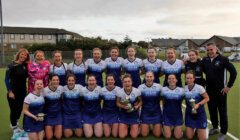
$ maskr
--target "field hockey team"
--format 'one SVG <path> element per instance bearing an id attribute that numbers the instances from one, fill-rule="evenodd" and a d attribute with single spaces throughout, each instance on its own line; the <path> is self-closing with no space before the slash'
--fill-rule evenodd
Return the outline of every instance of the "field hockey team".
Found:
<path id="1" fill-rule="evenodd" d="M 157 52 L 155 48 L 151 47 L 147 49 L 147 58 L 143 60 L 136 57 L 136 48 L 129 46 L 126 50 L 127 58 L 119 57 L 119 49 L 116 47 L 112 47 L 109 52 L 109 57 L 104 60 L 102 58 L 102 51 L 98 48 L 94 48 L 92 52 L 92 57 L 84 61 L 83 51 L 79 49 L 74 50 L 74 60 L 69 64 L 62 61 L 62 51 L 53 51 L 53 64 L 44 58 L 44 52 L 39 50 L 34 53 L 34 60 L 30 61 L 29 52 L 25 49 L 20 49 L 16 56 L 16 58 L 8 67 L 6 73 L 5 81 L 8 92 L 8 100 L 10 108 L 10 113 L 11 127 L 14 133 L 21 131 L 18 122 L 22 110 L 24 114 L 23 128 L 28 134 L 29 139 L 33 140 L 52 139 L 60 139 L 64 137 L 68 138 L 73 136 L 90 138 L 95 137 L 99 138 L 104 137 L 125 138 L 129 136 L 132 138 L 145 137 L 152 133 L 155 137 L 159 137 L 163 136 L 167 139 L 173 138 L 180 139 L 183 137 L 183 123 L 185 122 L 185 130 L 187 139 L 192 139 L 196 137 L 201 140 L 207 139 L 207 119 L 204 106 L 209 100 L 205 87 L 206 82 L 203 77 L 203 71 L 201 62 L 197 50 L 191 50 L 188 52 L 189 58 L 186 62 L 176 58 L 176 52 L 174 48 L 168 48 L 166 51 L 166 61 L 156 58 Z M 160 82 L 159 78 L 165 74 L 164 81 Z M 182 83 L 182 74 L 185 74 L 185 83 Z M 104 80 L 103 73 L 107 74 Z M 183 116 L 183 108 L 186 112 Z M 28 80 L 28 86 L 25 85 Z"/>

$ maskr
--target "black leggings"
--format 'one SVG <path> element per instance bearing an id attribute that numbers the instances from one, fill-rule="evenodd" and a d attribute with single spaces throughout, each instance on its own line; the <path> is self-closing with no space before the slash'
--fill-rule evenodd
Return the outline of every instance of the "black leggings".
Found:
<path id="1" fill-rule="evenodd" d="M 13 92 L 15 96 L 15 99 L 9 98 L 8 93 L 7 96 L 8 102 L 10 109 L 10 118 L 11 124 L 12 126 L 16 126 L 17 125 L 17 121 L 18 121 L 21 115 L 22 110 L 23 106 L 24 99 L 26 95 L 26 91 L 22 92 L 16 92 L 18 93 Z"/>

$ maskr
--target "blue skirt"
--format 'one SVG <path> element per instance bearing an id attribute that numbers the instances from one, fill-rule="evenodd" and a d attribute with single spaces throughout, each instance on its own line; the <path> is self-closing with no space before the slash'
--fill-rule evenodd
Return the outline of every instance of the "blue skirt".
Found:
<path id="1" fill-rule="evenodd" d="M 129 113 L 125 111 L 121 110 L 119 114 L 119 123 L 128 124 L 126 125 L 138 124 L 140 123 L 139 112 L 137 111 L 131 112 Z"/>
<path id="2" fill-rule="evenodd" d="M 206 113 L 204 112 L 199 113 L 195 114 L 193 114 L 189 111 L 186 111 L 185 116 L 185 124 L 187 127 L 199 129 L 206 129 L 207 127 L 207 120 Z"/>
<path id="3" fill-rule="evenodd" d="M 24 131 L 31 133 L 32 132 L 39 132 L 44 130 L 44 122 L 42 121 L 37 121 L 32 118 L 28 117 L 29 116 L 24 115 L 24 122 L 23 120 L 24 124 L 23 125 Z"/>
<path id="4" fill-rule="evenodd" d="M 88 113 L 84 112 L 83 115 L 83 123 L 86 124 L 92 124 L 93 125 L 97 123 L 102 122 L 102 116 L 101 112 L 99 113 Z"/>
<path id="5" fill-rule="evenodd" d="M 62 113 L 60 112 L 61 113 L 51 114 L 47 114 L 44 120 L 45 120 L 45 125 L 51 126 L 62 125 L 63 120 L 62 117 Z"/>
<path id="6" fill-rule="evenodd" d="M 183 118 L 181 114 L 181 117 L 179 117 L 175 115 L 167 115 L 163 114 L 163 120 L 162 124 L 166 126 L 175 126 L 173 127 L 177 126 L 181 126 L 183 123 Z"/>
<path id="7" fill-rule="evenodd" d="M 109 112 L 103 112 L 103 123 L 108 124 L 120 123 L 119 122 L 119 117 L 118 112 L 113 113 Z"/>
<path id="8" fill-rule="evenodd" d="M 82 118 L 81 113 L 77 113 L 73 115 L 71 115 L 63 114 L 63 129 L 73 129 L 82 128 L 83 126 L 82 122 Z"/>
<path id="9" fill-rule="evenodd" d="M 140 120 L 141 118 L 141 123 L 146 124 L 160 124 L 162 122 L 162 118 L 161 111 L 149 112 L 142 110 L 141 113 Z"/>

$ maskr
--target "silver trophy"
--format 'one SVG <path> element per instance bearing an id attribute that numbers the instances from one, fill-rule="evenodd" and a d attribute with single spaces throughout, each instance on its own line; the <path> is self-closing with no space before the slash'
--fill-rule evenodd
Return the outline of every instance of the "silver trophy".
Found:
<path id="1" fill-rule="evenodd" d="M 39 120 L 40 121 L 44 121 L 44 118 L 45 114 L 43 113 L 38 113 L 37 116 Z"/>
<path id="2" fill-rule="evenodd" d="M 135 110 L 130 101 L 130 97 L 129 96 L 125 96 L 127 97 L 121 101 L 123 104 L 128 106 L 127 112 L 129 113 L 134 111 Z"/>
<path id="3" fill-rule="evenodd" d="M 192 108 L 191 113 L 193 114 L 197 114 L 196 108 L 195 110 L 194 107 L 196 103 L 195 104 L 195 99 L 191 98 L 189 101 Z"/>

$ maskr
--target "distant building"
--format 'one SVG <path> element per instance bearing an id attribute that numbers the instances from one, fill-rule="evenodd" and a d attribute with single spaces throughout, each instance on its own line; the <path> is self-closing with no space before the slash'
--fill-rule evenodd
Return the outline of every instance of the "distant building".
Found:
<path id="1" fill-rule="evenodd" d="M 178 49 L 182 52 L 183 51 L 187 51 L 193 49 L 199 50 L 201 46 L 202 43 L 206 41 L 206 39 L 187 39 L 185 40 L 181 43 L 178 45 Z"/>
<path id="2" fill-rule="evenodd" d="M 229 51 L 236 50 L 240 48 L 240 37 L 231 37 L 215 35 L 208 39 L 174 39 L 170 38 L 166 39 L 162 38 L 156 39 L 152 39 L 152 45 L 161 49 L 163 48 L 164 49 L 169 47 L 173 47 L 182 52 L 185 52 L 191 49 L 196 49 L 201 51 L 205 50 L 205 46 L 209 43 L 215 43 L 220 50 L 225 51 Z"/>
<path id="3" fill-rule="evenodd" d="M 37 43 L 48 43 L 55 44 L 60 41 L 65 40 L 65 41 L 71 39 L 79 39 L 83 38 L 82 36 L 76 33 L 68 31 L 63 29 L 53 28 L 44 28 L 24 27 L 12 27 L 6 26 L 4 27 L 3 28 L 3 38 L 4 46 L 6 51 L 13 50 L 24 47 L 24 45 L 29 44 L 27 45 Z"/>
<path id="4" fill-rule="evenodd" d="M 161 38 L 157 39 L 152 39 L 152 40 L 151 44 L 155 47 L 163 48 L 167 48 L 172 47 L 177 48 L 179 44 L 185 40 L 186 39 L 174 39 L 170 38 L 164 39 L 165 38 Z"/>
<path id="5" fill-rule="evenodd" d="M 213 36 L 201 44 L 202 47 L 204 47 L 209 43 L 215 43 L 220 50 L 224 50 L 224 48 L 228 47 L 232 48 L 236 47 L 240 47 L 240 37 L 231 37 L 223 36 L 215 35 Z"/>

